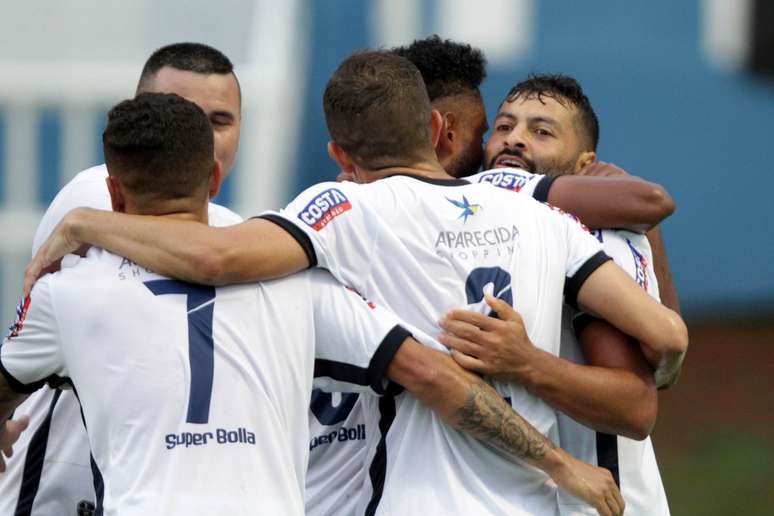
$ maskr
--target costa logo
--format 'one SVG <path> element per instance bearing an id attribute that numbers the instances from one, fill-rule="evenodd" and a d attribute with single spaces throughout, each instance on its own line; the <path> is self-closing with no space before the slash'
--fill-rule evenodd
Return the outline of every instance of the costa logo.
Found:
<path id="1" fill-rule="evenodd" d="M 483 174 L 479 178 L 479 183 L 488 182 L 495 186 L 518 192 L 535 176 L 511 172 L 500 171 Z"/>
<path id="2" fill-rule="evenodd" d="M 337 188 L 331 188 L 320 193 L 310 201 L 298 216 L 304 223 L 318 231 L 322 229 L 336 217 L 351 209 L 351 204 L 347 197 Z"/>

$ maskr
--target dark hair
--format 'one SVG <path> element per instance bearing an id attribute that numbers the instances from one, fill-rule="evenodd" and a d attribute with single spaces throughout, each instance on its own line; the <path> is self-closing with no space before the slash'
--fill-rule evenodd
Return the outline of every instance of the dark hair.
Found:
<path id="1" fill-rule="evenodd" d="M 386 51 L 366 51 L 355 53 L 344 60 L 327 83 L 323 98 L 323 105 L 328 129 L 332 139 L 360 165 L 370 168 L 383 168 L 389 166 L 406 166 L 434 155 L 430 135 L 431 109 L 425 86 L 418 70 L 410 61 Z"/>
<path id="2" fill-rule="evenodd" d="M 123 101 L 111 109 L 103 136 L 103 145 L 106 164 L 110 175 L 118 177 L 124 186 L 137 196 L 154 199 L 171 199 L 191 197 L 206 189 L 214 163 L 213 134 L 208 118 L 198 106 L 174 94 L 154 93 L 143 93 L 132 99 Z"/>
<path id="3" fill-rule="evenodd" d="M 549 97 L 563 104 L 567 101 L 577 109 L 581 128 L 584 136 L 588 137 L 588 143 L 595 152 L 599 139 L 599 126 L 598 119 L 587 96 L 585 95 L 581 86 L 577 80 L 569 76 L 560 74 L 532 74 L 525 80 L 520 82 L 509 91 L 506 97 L 506 102 L 512 102 L 520 97 L 526 98 L 537 97 L 542 103 L 542 97 Z"/>
<path id="4" fill-rule="evenodd" d="M 482 52 L 478 49 L 466 44 L 459 43 L 449 39 L 443 40 L 437 35 L 433 35 L 427 38 L 414 41 L 411 45 L 393 48 L 392 52 L 411 61 L 419 70 L 426 85 L 431 102 L 444 97 L 477 91 L 486 76 L 486 60 Z"/>
<path id="5" fill-rule="evenodd" d="M 205 44 L 188 42 L 170 44 L 158 49 L 149 57 L 144 66 L 137 87 L 138 92 L 142 90 L 147 82 L 155 76 L 161 68 L 168 66 L 177 70 L 194 72 L 200 74 L 230 74 L 234 73 L 232 62 L 220 51 Z"/>

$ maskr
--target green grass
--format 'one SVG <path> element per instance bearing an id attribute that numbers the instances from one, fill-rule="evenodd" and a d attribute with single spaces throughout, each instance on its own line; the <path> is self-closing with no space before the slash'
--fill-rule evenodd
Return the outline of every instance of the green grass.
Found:
<path id="1" fill-rule="evenodd" d="M 735 433 L 729 430 L 715 430 L 697 438 L 698 446 L 678 458 L 663 462 L 660 466 L 673 516 L 774 516 L 774 441 L 749 432 Z"/>

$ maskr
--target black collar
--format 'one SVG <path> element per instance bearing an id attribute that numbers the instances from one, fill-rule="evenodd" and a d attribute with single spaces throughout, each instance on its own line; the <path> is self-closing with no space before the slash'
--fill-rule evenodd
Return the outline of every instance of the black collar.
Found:
<path id="1" fill-rule="evenodd" d="M 470 185 L 471 183 L 463 179 L 453 178 L 455 179 L 446 179 L 430 178 L 413 174 L 405 173 L 397 173 L 384 177 L 386 178 L 403 176 L 418 180 L 426 183 L 443 186 L 459 186 Z"/>

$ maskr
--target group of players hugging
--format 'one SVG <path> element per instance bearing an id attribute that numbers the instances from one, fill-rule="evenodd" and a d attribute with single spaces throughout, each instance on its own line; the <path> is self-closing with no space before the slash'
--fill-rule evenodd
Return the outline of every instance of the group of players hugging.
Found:
<path id="1" fill-rule="evenodd" d="M 675 384 L 688 344 L 657 225 L 675 210 L 665 189 L 597 159 L 598 119 L 577 81 L 565 75 L 532 75 L 517 83 L 500 103 L 490 129 L 479 88 L 486 75 L 484 55 L 469 45 L 433 36 L 392 50 L 361 51 L 348 56 L 329 78 L 323 97 L 329 156 L 341 170 L 337 180 L 310 186 L 282 209 L 245 220 L 212 201 L 235 161 L 239 140 L 241 92 L 231 61 L 219 51 L 199 43 L 177 43 L 158 49 L 144 65 L 134 97 L 111 108 L 103 135 L 105 163 L 81 172 L 57 194 L 40 223 L 25 278 L 25 295 L 0 351 L 0 515 L 20 515 L 504 515 L 664 515 L 670 513 L 649 436 L 657 413 L 657 390 Z"/>

